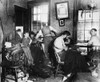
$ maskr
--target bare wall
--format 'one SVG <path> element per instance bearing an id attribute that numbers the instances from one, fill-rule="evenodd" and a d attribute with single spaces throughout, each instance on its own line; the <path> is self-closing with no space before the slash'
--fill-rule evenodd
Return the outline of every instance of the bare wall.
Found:
<path id="1" fill-rule="evenodd" d="M 27 0 L 0 0 L 0 17 L 2 20 L 3 28 L 4 32 L 4 36 L 6 36 L 10 33 L 15 29 L 15 22 L 13 21 L 14 17 L 14 5 L 17 5 L 21 7 L 27 8 Z"/>

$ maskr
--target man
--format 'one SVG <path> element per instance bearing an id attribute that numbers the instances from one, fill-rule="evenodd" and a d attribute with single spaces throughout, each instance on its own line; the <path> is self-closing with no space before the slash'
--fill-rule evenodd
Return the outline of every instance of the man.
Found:
<path id="1" fill-rule="evenodd" d="M 63 31 L 59 37 L 55 39 L 54 44 L 54 50 L 56 54 L 58 54 L 62 62 L 64 62 L 65 58 L 66 52 L 68 49 L 68 47 L 66 45 L 67 42 L 67 45 L 70 41 L 68 39 L 68 43 L 66 40 L 66 43 L 65 44 L 64 40 L 69 38 L 67 37 L 71 35 L 69 31 L 64 31 L 64 33 Z M 64 82 L 67 78 L 67 76 L 64 76 L 63 81 Z M 67 75 L 70 76 L 70 75 L 71 74 Z"/>
<path id="2" fill-rule="evenodd" d="M 33 65 L 34 61 L 34 60 L 31 53 L 30 48 L 29 48 L 32 41 L 30 37 L 29 38 L 29 33 L 27 32 L 25 32 L 24 37 L 22 41 L 22 47 L 25 54 L 28 60 L 28 64 L 31 65 Z"/>
<path id="3" fill-rule="evenodd" d="M 55 51 L 59 56 L 62 62 L 63 60 L 64 64 L 63 67 L 64 75 L 63 82 L 67 82 L 69 79 L 68 78 L 72 79 L 71 78 L 72 76 L 77 74 L 77 72 L 82 70 L 83 71 L 88 71 L 88 66 L 86 62 L 84 57 L 82 56 L 81 56 L 80 52 L 77 51 L 77 47 L 71 44 L 71 37 L 70 39 L 71 35 L 69 31 L 65 31 L 57 38 L 56 39 L 54 42 L 54 49 Z"/>
<path id="4" fill-rule="evenodd" d="M 93 28 L 90 30 L 91 37 L 88 43 L 88 45 L 92 45 L 93 46 L 93 50 L 91 54 L 90 53 L 91 57 L 91 60 L 95 60 L 95 61 L 99 62 L 98 59 L 99 57 L 100 59 L 100 39 L 97 35 L 97 29 Z M 96 69 L 95 68 L 93 72 L 92 70 L 92 76 L 97 77 L 98 77 L 97 69 L 99 69 L 100 69 L 100 68 L 98 65 L 99 63 L 94 64 L 97 66 Z M 99 67 L 99 68 L 98 68 L 98 67 Z"/>
<path id="5" fill-rule="evenodd" d="M 88 45 L 90 45 L 94 46 L 94 48 L 98 49 L 99 47 L 97 46 L 100 46 L 100 39 L 97 35 L 97 30 L 94 28 L 93 27 L 90 31 L 91 37 L 88 43 Z"/>
<path id="6" fill-rule="evenodd" d="M 71 35 L 70 32 L 66 31 L 65 31 L 62 33 L 61 34 L 58 38 L 55 39 L 54 44 L 54 48 L 55 52 L 61 56 L 61 59 L 63 62 L 64 58 L 64 52 L 69 48 L 65 45 L 71 42 L 68 40 L 65 42 L 64 39 L 69 39 L 67 38 Z M 67 43 L 67 41 L 68 41 L 68 42 Z"/>

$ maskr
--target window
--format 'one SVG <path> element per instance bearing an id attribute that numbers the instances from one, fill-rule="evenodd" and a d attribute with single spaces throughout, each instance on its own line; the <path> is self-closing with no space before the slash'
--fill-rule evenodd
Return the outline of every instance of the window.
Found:
<path id="1" fill-rule="evenodd" d="M 31 26 L 33 27 L 30 29 L 34 30 L 37 30 L 41 28 L 41 24 L 43 23 L 48 24 L 49 12 L 49 5 L 48 4 L 44 4 L 42 5 L 34 6 L 32 9 L 32 15 L 31 13 L 32 17 L 31 15 L 32 19 L 31 22 L 32 22 Z"/>
<path id="2" fill-rule="evenodd" d="M 93 11 L 89 10 L 83 10 L 85 11 L 79 10 L 78 13 L 78 18 L 77 31 L 77 41 L 80 42 L 81 41 L 82 42 L 86 42 L 90 39 L 91 35 L 90 37 L 90 31 L 92 28 L 96 28 L 97 30 L 97 35 L 100 36 L 99 34 L 100 30 L 99 26 L 100 27 L 99 21 L 100 23 L 100 12 L 96 10 Z"/>

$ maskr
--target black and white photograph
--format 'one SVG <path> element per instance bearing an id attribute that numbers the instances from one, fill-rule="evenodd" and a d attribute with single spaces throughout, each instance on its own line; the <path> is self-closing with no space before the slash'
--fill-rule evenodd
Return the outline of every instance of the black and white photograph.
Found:
<path id="1" fill-rule="evenodd" d="M 60 27 L 65 26 L 65 20 L 64 19 L 60 19 L 59 21 L 58 19 L 59 25 Z"/>
<path id="2" fill-rule="evenodd" d="M 0 0 L 0 82 L 100 82 L 100 0 Z"/>
<path id="3" fill-rule="evenodd" d="M 64 2 L 60 2 L 55 4 L 56 8 L 57 15 L 57 19 L 69 18 L 68 17 L 68 4 L 69 6 L 68 1 Z"/>

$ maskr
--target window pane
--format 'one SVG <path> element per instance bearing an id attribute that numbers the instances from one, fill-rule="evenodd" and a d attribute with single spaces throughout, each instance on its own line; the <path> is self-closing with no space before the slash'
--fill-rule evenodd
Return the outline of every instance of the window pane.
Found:
<path id="1" fill-rule="evenodd" d="M 41 13 L 48 13 L 49 8 L 48 5 L 42 5 L 41 8 Z"/>
<path id="2" fill-rule="evenodd" d="M 99 22 L 93 22 L 92 24 L 92 28 L 96 28 L 98 30 L 100 27 L 99 26 Z"/>
<path id="3" fill-rule="evenodd" d="M 78 23 L 78 25 L 77 29 L 80 30 L 84 30 L 84 24 L 86 23 Z"/>
<path id="4" fill-rule="evenodd" d="M 84 11 L 80 10 L 78 13 L 78 20 L 80 21 L 84 21 L 85 17 L 85 15 Z"/>
<path id="5" fill-rule="evenodd" d="M 41 14 L 41 22 L 48 22 L 48 14 Z"/>
<path id="6" fill-rule="evenodd" d="M 38 14 L 42 13 L 41 12 L 41 6 L 38 6 Z"/>
<path id="7" fill-rule="evenodd" d="M 86 22 L 91 22 L 92 20 L 92 13 L 90 12 L 86 12 L 86 19 L 85 17 Z"/>
<path id="8" fill-rule="evenodd" d="M 38 21 L 42 20 L 41 19 L 41 15 L 39 13 L 38 15 Z"/>
<path id="9" fill-rule="evenodd" d="M 37 21 L 37 16 L 39 15 L 35 15 L 33 16 L 34 18 L 33 17 L 34 21 Z"/>
<path id="10" fill-rule="evenodd" d="M 90 30 L 85 30 L 85 39 L 86 41 L 90 40 L 91 35 L 90 34 Z"/>
<path id="11" fill-rule="evenodd" d="M 32 20 L 32 25 L 34 25 L 32 27 L 37 30 L 40 29 L 41 25 L 42 22 L 47 23 L 48 23 L 48 17 L 49 13 L 48 15 L 49 8 L 49 4 L 41 4 L 43 5 L 35 6 L 32 8 L 32 14 L 31 12 L 32 16 L 31 14 L 32 18 L 31 22 Z M 34 21 L 36 23 L 33 24 Z"/>
<path id="12" fill-rule="evenodd" d="M 84 41 L 84 31 L 82 30 L 78 30 L 77 33 L 77 40 L 80 41 Z"/>
<path id="13" fill-rule="evenodd" d="M 91 30 L 92 26 L 91 28 L 91 23 L 85 23 L 85 30 Z"/>
<path id="14" fill-rule="evenodd" d="M 38 12 L 37 8 L 38 10 L 37 6 L 35 6 L 32 11 L 33 11 L 33 14 L 37 14 Z"/>
<path id="15" fill-rule="evenodd" d="M 97 22 L 95 21 L 99 22 L 100 17 L 99 13 L 100 14 L 99 12 L 93 12 L 93 21 Z"/>

